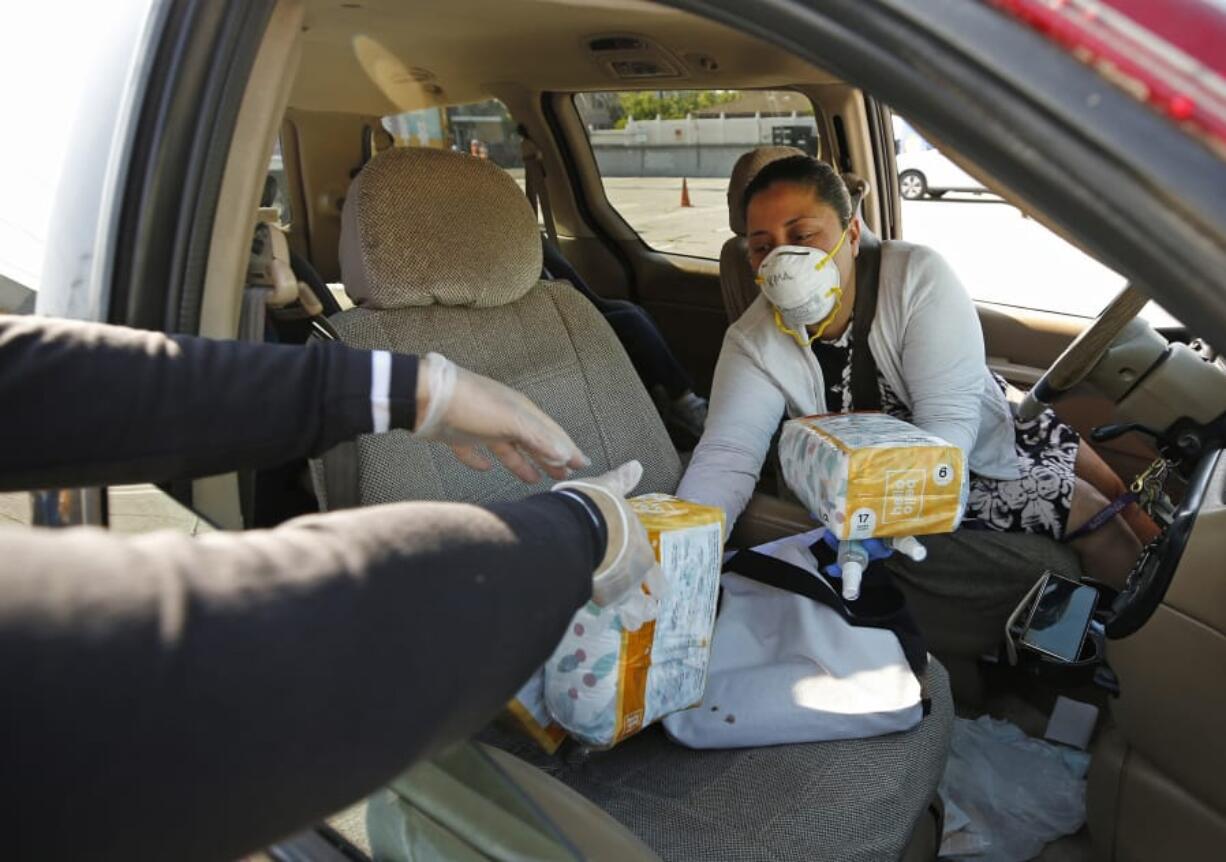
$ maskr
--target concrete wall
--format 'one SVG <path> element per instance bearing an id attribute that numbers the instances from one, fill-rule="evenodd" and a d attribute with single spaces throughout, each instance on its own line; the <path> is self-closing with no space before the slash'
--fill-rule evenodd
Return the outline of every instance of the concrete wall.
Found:
<path id="1" fill-rule="evenodd" d="M 794 113 L 789 115 L 734 117 L 697 117 L 690 115 L 683 119 L 669 119 L 635 120 L 631 118 L 623 129 L 588 129 L 593 145 L 658 145 L 769 144 L 772 140 L 772 129 L 778 126 L 805 127 L 816 132 L 816 124 L 813 115 L 799 115 Z"/>
<path id="2" fill-rule="evenodd" d="M 0 274 L 0 313 L 32 314 L 34 310 L 36 296 L 35 292 L 16 281 Z"/>
<path id="3" fill-rule="evenodd" d="M 773 144 L 775 128 L 807 129 L 816 137 L 816 125 L 813 117 L 794 114 L 790 116 L 716 117 L 688 117 L 684 119 L 629 121 L 623 129 L 588 130 L 602 176 L 613 177 L 728 177 L 738 157 L 753 147 Z"/>
<path id="4" fill-rule="evenodd" d="M 729 177 L 736 160 L 755 145 L 743 144 L 694 146 L 652 145 L 629 146 L 596 144 L 593 149 L 601 175 L 605 177 Z"/>

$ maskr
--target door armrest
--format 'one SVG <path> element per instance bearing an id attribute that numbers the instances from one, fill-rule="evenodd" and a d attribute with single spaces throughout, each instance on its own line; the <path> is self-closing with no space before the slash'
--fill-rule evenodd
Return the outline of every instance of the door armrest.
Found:
<path id="1" fill-rule="evenodd" d="M 736 524 L 728 541 L 730 547 L 751 547 L 781 538 L 817 528 L 820 524 L 811 517 L 804 507 L 771 495 L 756 492 Z"/>

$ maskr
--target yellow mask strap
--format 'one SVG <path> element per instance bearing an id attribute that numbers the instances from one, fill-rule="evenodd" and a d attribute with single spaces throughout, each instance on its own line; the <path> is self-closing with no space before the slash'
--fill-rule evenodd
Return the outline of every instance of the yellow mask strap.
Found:
<path id="1" fill-rule="evenodd" d="M 819 270 L 832 260 L 841 248 L 845 241 L 850 227 L 850 222 L 848 226 L 849 227 L 845 228 L 834 248 L 820 261 L 815 266 L 815 270 Z"/>
<path id="2" fill-rule="evenodd" d="M 816 332 L 812 336 L 807 338 L 802 334 L 788 327 L 784 322 L 781 314 L 777 308 L 774 311 L 774 318 L 777 328 L 784 333 L 794 338 L 801 347 L 807 348 L 824 333 L 839 312 L 843 295 L 842 287 L 835 287 L 829 292 L 835 294 L 835 304 L 830 314 L 818 323 Z"/>

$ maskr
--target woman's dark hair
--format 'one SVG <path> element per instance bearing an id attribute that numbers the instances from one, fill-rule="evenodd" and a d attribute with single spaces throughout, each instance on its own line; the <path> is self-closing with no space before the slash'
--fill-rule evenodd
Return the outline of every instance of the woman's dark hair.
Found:
<path id="1" fill-rule="evenodd" d="M 841 228 L 846 228 L 852 217 L 853 211 L 852 198 L 843 179 L 829 164 L 807 155 L 795 155 L 772 162 L 756 174 L 745 190 L 742 205 L 744 213 L 753 197 L 776 183 L 785 182 L 812 189 L 819 201 L 831 207 L 839 218 Z"/>

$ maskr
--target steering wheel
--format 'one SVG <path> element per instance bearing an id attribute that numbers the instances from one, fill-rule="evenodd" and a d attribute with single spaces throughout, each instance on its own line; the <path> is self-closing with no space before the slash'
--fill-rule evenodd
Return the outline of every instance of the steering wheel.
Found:
<path id="1" fill-rule="evenodd" d="M 1132 285 L 1127 285 L 1095 320 L 1070 344 L 1026 394 L 1017 409 L 1018 418 L 1024 421 L 1033 420 L 1048 406 L 1056 401 L 1087 377 L 1115 340 L 1147 304 L 1148 298 Z"/>

